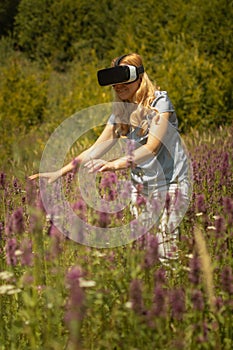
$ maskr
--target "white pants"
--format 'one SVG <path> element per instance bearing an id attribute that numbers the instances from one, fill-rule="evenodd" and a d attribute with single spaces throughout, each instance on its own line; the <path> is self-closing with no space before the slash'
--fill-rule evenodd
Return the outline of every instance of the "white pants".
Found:
<path id="1" fill-rule="evenodd" d="M 172 184 L 167 187 L 166 186 L 146 195 L 142 193 L 146 203 L 141 206 L 137 205 L 140 194 L 135 186 L 132 183 L 132 197 L 131 212 L 140 222 L 146 229 L 155 231 L 159 245 L 159 255 L 162 260 L 177 258 L 177 242 L 179 239 L 179 225 L 187 210 L 190 198 L 189 199 L 190 186 L 187 180 L 177 184 Z"/>

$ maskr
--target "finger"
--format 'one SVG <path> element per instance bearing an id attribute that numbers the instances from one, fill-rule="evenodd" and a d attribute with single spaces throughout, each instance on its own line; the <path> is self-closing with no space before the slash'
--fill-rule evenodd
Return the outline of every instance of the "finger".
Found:
<path id="1" fill-rule="evenodd" d="M 88 168 L 92 168 L 93 167 L 97 165 L 95 164 L 97 164 L 101 161 L 99 160 L 92 160 L 88 161 L 88 162 L 84 164 L 84 167 Z"/>
<path id="2" fill-rule="evenodd" d="M 90 168 L 88 167 L 92 166 L 90 165 L 94 163 L 92 161 L 88 161 L 88 162 L 84 164 L 84 167 Z"/>
<path id="3" fill-rule="evenodd" d="M 28 177 L 30 180 L 33 180 L 39 177 L 39 174 L 35 174 Z"/>
<path id="4" fill-rule="evenodd" d="M 109 168 L 109 165 L 106 164 L 102 166 L 98 169 L 98 172 L 103 172 L 107 171 L 112 170 L 110 166 Z"/>
<path id="5" fill-rule="evenodd" d="M 99 171 L 100 167 L 101 169 L 102 164 L 97 164 L 93 166 L 89 168 L 88 174 L 89 173 L 93 173 Z"/>

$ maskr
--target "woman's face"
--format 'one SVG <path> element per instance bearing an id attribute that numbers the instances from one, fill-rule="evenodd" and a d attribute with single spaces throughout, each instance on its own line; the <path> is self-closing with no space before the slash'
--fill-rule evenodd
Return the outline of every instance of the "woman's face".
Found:
<path id="1" fill-rule="evenodd" d="M 137 81 L 127 84 L 122 83 L 122 84 L 113 85 L 113 87 L 116 93 L 121 100 L 126 101 L 133 102 L 133 98 L 140 85 L 141 81 L 140 77 Z"/>

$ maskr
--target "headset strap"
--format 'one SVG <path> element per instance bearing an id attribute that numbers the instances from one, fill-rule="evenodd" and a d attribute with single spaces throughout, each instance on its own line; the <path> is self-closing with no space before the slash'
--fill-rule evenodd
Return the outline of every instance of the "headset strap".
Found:
<path id="1" fill-rule="evenodd" d="M 115 64 L 114 66 L 116 66 L 114 67 L 119 66 L 120 63 L 124 57 L 128 56 L 129 55 L 125 54 L 120 56 L 116 59 Z M 138 74 L 140 74 L 144 73 L 144 68 L 142 64 L 141 66 L 137 67 L 136 66 Z"/>
<path id="2" fill-rule="evenodd" d="M 125 54 L 120 56 L 116 59 L 115 64 L 114 66 L 118 66 L 123 58 L 129 55 Z"/>

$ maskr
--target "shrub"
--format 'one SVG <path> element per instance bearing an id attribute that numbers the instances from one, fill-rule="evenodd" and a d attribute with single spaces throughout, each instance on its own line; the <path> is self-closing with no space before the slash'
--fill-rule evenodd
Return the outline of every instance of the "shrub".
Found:
<path id="1" fill-rule="evenodd" d="M 38 71 L 34 71 L 28 67 L 26 61 L 21 62 L 16 57 L 11 59 L 9 64 L 2 69 L 1 74 L 0 116 L 0 130 L 2 141 L 0 153 L 5 155 L 7 157 L 11 156 L 12 150 L 12 145 L 17 144 L 20 136 L 39 126 L 43 122 L 47 101 L 47 78 L 45 74 Z"/>

